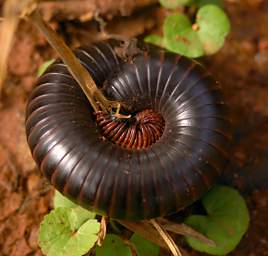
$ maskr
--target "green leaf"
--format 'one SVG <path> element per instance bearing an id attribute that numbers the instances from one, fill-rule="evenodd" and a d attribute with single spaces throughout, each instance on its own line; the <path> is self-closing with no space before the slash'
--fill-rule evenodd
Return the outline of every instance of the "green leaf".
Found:
<path id="1" fill-rule="evenodd" d="M 191 0 L 159 0 L 160 4 L 164 7 L 170 9 L 174 9 L 181 6 L 188 4 Z"/>
<path id="2" fill-rule="evenodd" d="M 75 230 L 75 228 L 80 226 L 86 221 L 90 219 L 94 219 L 96 216 L 96 214 L 85 209 L 81 207 L 75 207 L 77 208 L 72 208 L 72 211 L 70 215 L 70 224 Z"/>
<path id="3" fill-rule="evenodd" d="M 71 223 L 76 222 L 74 223 L 79 223 L 79 222 L 83 223 L 85 220 L 89 219 L 93 219 L 96 217 L 96 213 L 90 211 L 81 207 L 70 200 L 66 197 L 61 194 L 60 192 L 56 191 L 54 197 L 54 207 L 57 208 L 61 207 L 68 208 L 73 208 L 73 219 Z"/>
<path id="4" fill-rule="evenodd" d="M 155 35 L 151 34 L 153 35 L 149 35 L 144 38 L 144 41 L 147 43 L 149 43 L 160 46 L 160 47 L 163 46 L 163 38 L 159 37 L 161 36 Z"/>
<path id="5" fill-rule="evenodd" d="M 60 192 L 56 190 L 54 196 L 54 208 L 64 207 L 69 208 L 79 207 L 80 206 L 76 204 L 70 200 L 66 197 L 61 194 Z"/>
<path id="6" fill-rule="evenodd" d="M 223 45 L 226 37 L 230 30 L 230 23 L 228 17 L 222 9 L 214 4 L 207 4 L 200 8 L 197 13 L 196 22 L 193 26 L 188 17 L 182 14 L 175 14 L 168 16 L 165 20 L 163 29 L 164 31 L 164 37 L 162 41 L 158 38 L 152 38 L 151 40 L 160 43 L 169 50 L 179 54 L 194 58 L 199 57 L 205 54 L 209 55 L 218 51 Z M 205 1 L 199 2 L 204 4 Z"/>
<path id="7" fill-rule="evenodd" d="M 39 68 L 37 72 L 38 76 L 41 76 L 46 70 L 54 61 L 54 59 L 46 61 L 39 67 Z"/>
<path id="8" fill-rule="evenodd" d="M 164 44 L 167 49 L 174 52 L 193 58 L 202 56 L 204 53 L 203 47 L 200 41 L 197 33 L 192 28 L 191 22 L 187 16 L 180 14 L 175 14 L 167 17 L 165 20 L 163 30 L 164 28 Z"/>
<path id="9" fill-rule="evenodd" d="M 194 2 L 199 8 L 205 6 L 203 5 L 208 5 L 208 4 L 212 5 L 216 5 L 217 6 L 222 7 L 223 3 L 222 5 L 222 0 L 195 0 Z"/>
<path id="10" fill-rule="evenodd" d="M 96 250 L 96 256 L 132 256 L 130 248 L 127 246 L 119 236 L 112 234 L 108 234 L 105 239 L 104 242 L 101 247 L 97 247 Z"/>
<path id="11" fill-rule="evenodd" d="M 189 216 L 184 222 L 217 243 L 215 247 L 211 247 L 201 241 L 188 237 L 186 239 L 190 246 L 196 250 L 201 252 L 205 252 L 214 255 L 225 255 L 232 251 L 237 245 L 247 230 L 249 223 L 249 213 L 245 201 L 235 189 L 224 186 L 215 186 L 202 200 L 203 205 L 207 212 L 208 216 L 195 215 Z"/>
<path id="12" fill-rule="evenodd" d="M 156 245 L 147 240 L 135 233 L 134 233 L 131 238 L 130 240 L 134 245 L 136 249 L 137 253 L 138 256 L 158 256 L 160 251 L 160 248 Z"/>
<path id="13" fill-rule="evenodd" d="M 223 45 L 226 37 L 230 30 L 230 23 L 228 18 L 224 11 L 220 8 L 214 5 L 206 5 L 198 10 L 197 15 L 196 22 L 199 28 L 197 32 L 206 54 L 212 54 L 218 51 Z"/>
<path id="14" fill-rule="evenodd" d="M 95 219 L 91 219 L 87 220 L 84 217 L 84 222 L 80 221 L 83 219 L 77 215 L 81 213 L 75 208 L 58 208 L 53 210 L 47 215 L 45 217 L 41 225 L 39 232 L 39 244 L 41 248 L 42 252 L 48 256 L 79 256 L 83 255 L 89 251 L 95 244 L 98 238 L 98 233 L 100 228 L 100 224 Z"/>

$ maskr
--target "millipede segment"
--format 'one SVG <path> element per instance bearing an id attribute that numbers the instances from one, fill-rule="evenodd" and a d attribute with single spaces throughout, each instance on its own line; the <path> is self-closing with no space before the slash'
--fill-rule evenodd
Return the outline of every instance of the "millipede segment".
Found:
<path id="1" fill-rule="evenodd" d="M 100 111 L 95 113 L 97 123 L 101 129 L 101 132 L 105 138 L 122 147 L 128 149 L 145 149 L 154 143 L 159 140 L 163 133 L 165 125 L 165 122 L 163 118 L 160 113 L 156 113 L 153 109 L 147 109 L 135 114 L 133 118 L 127 119 L 118 119 L 114 117 L 110 114 Z"/>

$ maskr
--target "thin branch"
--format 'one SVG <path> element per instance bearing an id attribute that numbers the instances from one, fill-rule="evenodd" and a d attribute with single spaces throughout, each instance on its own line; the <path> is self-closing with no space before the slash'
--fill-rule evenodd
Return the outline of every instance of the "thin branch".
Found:
<path id="1" fill-rule="evenodd" d="M 161 226 L 156 220 L 153 219 L 149 221 L 151 222 L 151 223 L 158 232 L 159 234 L 168 246 L 170 250 L 174 256 L 182 256 L 182 255 L 178 247 L 174 241 L 168 233 Z"/>
<path id="2" fill-rule="evenodd" d="M 115 220 L 119 223 L 128 229 L 138 234 L 142 237 L 165 249 L 169 250 L 169 248 L 167 245 L 159 235 L 153 226 L 147 221 L 135 221 L 119 220 Z"/>
<path id="3" fill-rule="evenodd" d="M 7 61 L 12 45 L 14 34 L 18 24 L 18 18 L 12 14 L 11 10 L 14 3 L 14 1 L 7 1 L 4 6 L 3 11 L 4 16 L 3 17 L 1 21 L 0 28 L 0 45 L 1 49 L 0 54 L 0 96 L 1 98 L 3 84 L 6 76 L 7 70 Z"/>
<path id="4" fill-rule="evenodd" d="M 181 256 L 181 254 L 177 246 L 173 240 L 161 226 L 157 223 L 156 222 L 157 229 L 155 226 L 152 222 L 153 221 L 135 221 L 119 220 L 115 220 L 119 223 L 128 229 L 138 234 L 142 237 L 167 250 L 171 250 L 173 254 L 177 256 Z M 161 228 L 161 234 L 165 233 L 163 234 L 165 235 L 159 235 L 159 231 Z"/>
<path id="5" fill-rule="evenodd" d="M 42 33 L 50 44 L 55 50 L 59 55 L 65 64 L 72 75 L 78 83 L 87 97 L 91 104 L 94 110 L 96 111 L 100 110 L 99 107 L 94 98 L 94 95 L 98 89 L 93 79 L 92 79 L 87 71 L 81 64 L 77 59 L 74 54 L 61 38 L 60 38 L 53 29 L 44 22 L 39 12 L 35 10 L 30 14 L 26 16 L 32 21 L 32 22 Z"/>
<path id="6" fill-rule="evenodd" d="M 177 223 L 171 222 L 165 219 L 162 219 L 161 222 L 162 225 L 165 230 L 178 234 L 191 237 L 201 241 L 205 243 L 209 246 L 214 247 L 216 246 L 216 243 L 212 240 L 208 238 L 199 232 L 195 230 L 189 226 L 183 223 Z"/>
<path id="7" fill-rule="evenodd" d="M 106 98 L 101 91 L 97 87 L 93 79 L 87 70 L 82 65 L 72 51 L 50 26 L 45 22 L 37 10 L 35 10 L 25 16 L 32 21 L 32 22 L 43 34 L 51 45 L 61 58 L 64 63 L 66 64 L 67 68 L 79 85 L 85 94 L 89 101 L 95 111 L 100 111 L 111 112 L 115 109 L 116 116 L 120 116 L 120 118 L 129 118 L 131 117 L 119 114 L 121 104 L 116 101 L 111 101 Z"/>
<path id="8" fill-rule="evenodd" d="M 148 221 L 133 221 L 119 220 L 115 220 L 125 227 L 133 232 L 135 232 L 144 238 L 158 245 L 163 248 L 168 249 L 170 248 L 167 245 L 152 226 Z M 169 231 L 180 235 L 192 237 L 201 241 L 212 247 L 216 246 L 215 242 L 211 240 L 202 234 L 195 230 L 185 224 L 180 224 L 168 221 L 168 220 L 161 218 L 162 219 L 158 219 L 158 221 L 166 231 Z"/>
<path id="9" fill-rule="evenodd" d="M 36 3 L 36 0 L 19 0 L 21 1 L 13 0 L 5 1 L 3 8 L 3 17 L 1 17 L 0 32 L 0 49 L 1 47 L 0 56 L 0 97 L 1 97 L 4 80 L 5 80 L 7 71 L 7 61 L 10 51 L 12 47 L 12 43 L 16 29 L 18 25 L 19 21 L 19 17 L 24 11 L 34 7 Z"/>
<path id="10" fill-rule="evenodd" d="M 11 18 L 4 19 L 1 24 L 0 35 L 0 44 L 1 48 L 0 55 L 0 96 L 2 92 L 3 83 L 5 79 L 7 71 L 7 61 L 12 45 L 14 34 L 18 24 L 18 19 L 14 17 L 9 17 Z"/>

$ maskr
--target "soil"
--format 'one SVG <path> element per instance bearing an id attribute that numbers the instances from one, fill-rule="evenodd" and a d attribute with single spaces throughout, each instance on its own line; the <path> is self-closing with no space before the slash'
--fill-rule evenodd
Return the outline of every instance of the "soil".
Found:
<path id="1" fill-rule="evenodd" d="M 229 102 L 234 129 L 234 138 L 232 150 L 232 158 L 228 167 L 220 182 L 234 186 L 244 195 L 250 211 L 251 219 L 249 230 L 234 252 L 229 255 L 238 256 L 264 256 L 268 254 L 268 100 L 268 1 L 262 0 L 228 0 L 225 5 L 226 10 L 230 17 L 232 26 L 232 31 L 223 48 L 216 54 L 201 60 L 219 80 L 223 86 L 225 95 Z M 52 207 L 53 189 L 39 173 L 33 161 L 26 142 L 24 124 L 26 100 L 34 85 L 37 75 L 38 67 L 46 60 L 55 58 L 55 54 L 48 45 L 43 37 L 29 23 L 21 22 L 17 31 L 8 65 L 9 73 L 5 85 L 0 114 L 0 255 L 21 256 L 42 255 L 37 243 L 38 228 L 43 217 Z M 111 33 L 122 34 L 126 36 L 141 36 L 153 30 L 157 32 L 166 13 L 153 1 L 138 2 L 139 11 L 134 5 L 122 5 L 118 11 L 110 0 L 102 0 L 93 2 L 98 4 L 98 13 L 102 14 L 108 22 L 107 30 Z M 81 13 L 81 9 L 74 11 L 78 16 L 54 16 L 55 10 L 47 5 L 43 14 L 72 47 L 87 43 L 102 36 L 98 31 L 99 26 L 97 22 L 91 20 L 97 10 L 93 8 L 91 14 Z M 193 251 L 182 243 L 183 256 L 194 256 L 202 254 Z M 111 10 L 107 9 L 105 2 L 109 3 Z"/>

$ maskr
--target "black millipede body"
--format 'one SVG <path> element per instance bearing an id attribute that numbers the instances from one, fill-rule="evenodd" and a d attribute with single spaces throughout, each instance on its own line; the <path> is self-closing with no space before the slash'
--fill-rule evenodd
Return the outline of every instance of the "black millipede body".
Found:
<path id="1" fill-rule="evenodd" d="M 83 206 L 113 218 L 124 219 L 146 219 L 171 214 L 183 208 L 199 198 L 212 186 L 225 167 L 228 157 L 228 146 L 230 142 L 229 122 L 224 101 L 218 83 L 196 62 L 151 46 L 142 46 L 142 50 L 130 59 L 126 60 L 118 54 L 119 41 L 106 41 L 76 49 L 75 54 L 90 73 L 98 86 L 106 94 L 107 98 L 121 102 L 126 113 L 131 115 L 131 119 L 120 119 L 101 111 L 94 113 L 85 95 L 67 70 L 66 66 L 59 61 L 55 62 L 38 81 L 37 86 L 31 95 L 27 106 L 26 129 L 28 142 L 34 159 L 42 172 L 56 189 Z"/>

